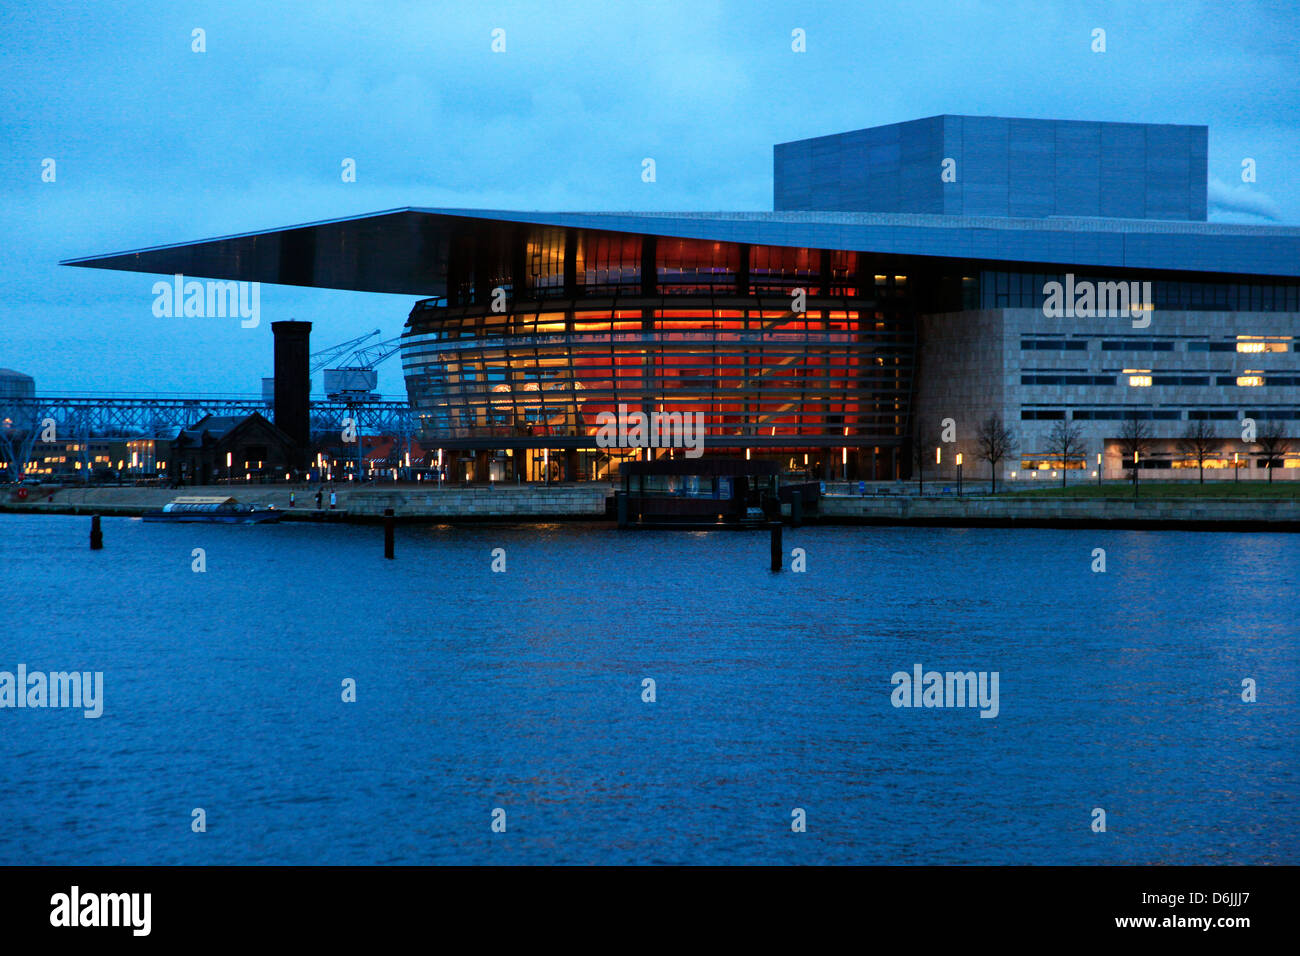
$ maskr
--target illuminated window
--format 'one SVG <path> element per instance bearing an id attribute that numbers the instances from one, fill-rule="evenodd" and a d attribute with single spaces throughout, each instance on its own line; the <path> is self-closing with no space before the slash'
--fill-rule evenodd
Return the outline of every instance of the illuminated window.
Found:
<path id="1" fill-rule="evenodd" d="M 1124 369 L 1123 373 L 1129 376 L 1128 383 L 1130 387 L 1152 387 L 1152 377 L 1149 369 Z"/>
<path id="2" fill-rule="evenodd" d="M 1248 370 L 1247 374 L 1236 377 L 1236 385 L 1240 387 L 1259 387 L 1264 385 L 1265 381 L 1263 375 L 1257 372 L 1253 372 Z"/>
<path id="3" fill-rule="evenodd" d="M 1265 340 L 1260 338 L 1244 336 L 1237 336 L 1236 349 L 1237 353 L 1287 353 L 1290 349 L 1290 337 L 1281 337 L 1270 340 Z"/>

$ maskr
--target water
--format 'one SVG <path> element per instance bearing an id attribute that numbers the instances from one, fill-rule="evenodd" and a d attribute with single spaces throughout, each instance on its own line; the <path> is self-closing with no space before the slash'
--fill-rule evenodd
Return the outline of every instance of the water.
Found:
<path id="1" fill-rule="evenodd" d="M 66 709 L 0 709 L 0 863 L 153 864 L 266 863 L 1300 863 L 1296 706 L 1300 636 L 1293 599 L 1300 563 L 1300 536 L 1161 532 L 833 528 L 786 529 L 785 549 L 806 548 L 808 572 L 770 574 L 766 534 L 619 532 L 599 525 L 398 527 L 396 561 L 384 561 L 378 527 L 146 525 L 135 519 L 105 519 L 105 551 L 88 551 L 89 518 L 0 515 L 0 670 L 103 670 L 106 708 L 98 721 Z M 970 709 L 894 709 L 889 676 L 916 663 L 938 670 L 999 671 L 1000 715 L 986 720 Z M 1241 702 L 1242 678 L 1258 681 L 1258 703 Z M 491 573 L 492 548 L 505 548 L 507 573 Z M 206 810 L 207 833 L 191 833 L 191 810 Z M 1107 811 L 1107 833 L 1089 830 L 1095 807 Z M 806 810 L 807 833 L 791 832 L 792 809 Z M 1093 548 L 1105 548 L 1108 572 L 1092 573 Z M 342 679 L 356 679 L 357 702 L 342 702 Z M 191 571 L 193 548 L 206 549 L 206 573 Z M 496 807 L 506 810 L 506 833 L 490 831 Z M 656 680 L 656 703 L 640 699 L 645 677 Z"/>

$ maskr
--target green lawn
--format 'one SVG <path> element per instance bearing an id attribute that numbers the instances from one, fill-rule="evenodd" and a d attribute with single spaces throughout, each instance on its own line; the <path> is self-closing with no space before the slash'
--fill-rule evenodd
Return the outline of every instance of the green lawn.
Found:
<path id="1" fill-rule="evenodd" d="M 1271 485 L 1264 481 L 1234 481 L 1211 480 L 1207 479 L 1205 484 L 1177 482 L 1139 481 L 1138 496 L 1153 498 L 1300 498 L 1300 482 L 1278 481 Z M 1090 483 L 1080 479 L 1062 488 L 1058 480 L 1045 482 L 1042 487 L 1007 491 L 1012 496 L 1099 498 L 1133 498 L 1133 485 L 1131 481 L 1112 480 L 1099 487 L 1094 480 Z"/>

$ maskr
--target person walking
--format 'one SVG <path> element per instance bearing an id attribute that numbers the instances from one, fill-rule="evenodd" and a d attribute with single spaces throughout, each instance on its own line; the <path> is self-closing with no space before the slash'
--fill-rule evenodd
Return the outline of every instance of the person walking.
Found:
<path id="1" fill-rule="evenodd" d="M 332 490 L 330 494 L 330 510 L 334 510 L 336 506 L 337 498 L 336 492 Z"/>
<path id="2" fill-rule="evenodd" d="M 319 488 L 315 495 L 315 502 L 317 511 L 322 509 L 322 492 Z"/>

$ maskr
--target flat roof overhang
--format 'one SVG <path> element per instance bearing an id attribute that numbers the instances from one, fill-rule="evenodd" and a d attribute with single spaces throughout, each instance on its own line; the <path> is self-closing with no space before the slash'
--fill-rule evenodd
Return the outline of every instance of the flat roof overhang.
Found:
<path id="1" fill-rule="evenodd" d="M 407 208 L 205 240 L 64 260 L 65 265 L 157 274 L 433 297 L 445 295 L 449 240 L 468 231 L 489 245 L 519 234 L 521 227 L 546 227 L 727 242 L 996 263 L 1055 264 L 1064 269 L 1117 269 L 1188 272 L 1222 275 L 1300 277 L 1300 227 L 1103 219 L 1001 219 L 912 214 L 828 212 L 734 212 L 726 213 L 556 212 Z"/>

